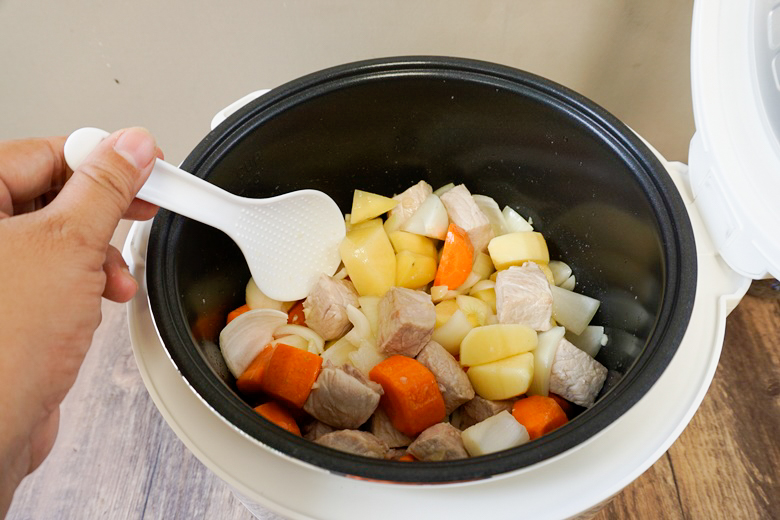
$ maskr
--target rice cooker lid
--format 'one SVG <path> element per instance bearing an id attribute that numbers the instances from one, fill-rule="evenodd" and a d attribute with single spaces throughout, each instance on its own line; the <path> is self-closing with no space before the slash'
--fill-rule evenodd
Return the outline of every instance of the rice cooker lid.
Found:
<path id="1" fill-rule="evenodd" d="M 720 254 L 732 269 L 749 278 L 780 277 L 780 122 L 780 0 L 698 0 L 694 7 L 691 56 L 693 103 L 696 130 L 689 152 L 689 172 L 694 201 Z"/>

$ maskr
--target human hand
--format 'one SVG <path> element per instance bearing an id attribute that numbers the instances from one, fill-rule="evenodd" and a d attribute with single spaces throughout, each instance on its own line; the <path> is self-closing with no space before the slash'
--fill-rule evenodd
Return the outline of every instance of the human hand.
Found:
<path id="1" fill-rule="evenodd" d="M 67 166 L 63 156 L 64 138 L 57 138 L 0 142 L 0 395 L 0 518 L 8 510 L 16 485 L 42 462 L 53 446 L 59 423 L 59 406 L 74 382 L 101 318 L 101 296 L 120 303 L 131 299 L 138 287 L 117 249 L 108 244 L 120 218 L 149 219 L 158 208 L 134 197 L 151 172 L 155 157 L 163 157 L 152 136 L 143 129 L 127 129 L 108 136 L 73 173 Z"/>

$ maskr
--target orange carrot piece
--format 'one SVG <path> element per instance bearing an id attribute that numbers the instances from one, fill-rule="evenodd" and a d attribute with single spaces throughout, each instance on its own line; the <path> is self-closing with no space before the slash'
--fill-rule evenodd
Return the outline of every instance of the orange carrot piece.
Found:
<path id="1" fill-rule="evenodd" d="M 466 232 L 458 227 L 454 223 L 450 223 L 444 243 L 441 256 L 434 281 L 434 286 L 446 286 L 450 289 L 454 290 L 465 282 L 472 270 L 473 258 L 473 247 Z"/>
<path id="2" fill-rule="evenodd" d="M 522 424 L 528 432 L 531 440 L 538 438 L 565 424 L 568 420 L 565 413 L 556 400 L 550 397 L 538 395 L 534 395 L 516 401 L 513 405 L 512 414 L 516 420 Z"/>
<path id="3" fill-rule="evenodd" d="M 239 377 L 236 381 L 236 386 L 240 393 L 250 395 L 259 393 L 262 389 L 261 383 L 264 375 L 268 367 L 270 359 L 275 347 L 269 344 L 256 356 L 249 366 Z"/>
<path id="4" fill-rule="evenodd" d="M 433 373 L 420 362 L 410 357 L 396 355 L 383 360 L 370 371 L 369 378 L 382 386 L 384 393 L 381 398 L 380 403 L 395 428 L 409 436 L 413 436 L 444 419 L 446 415 L 444 400 Z"/>
<path id="5" fill-rule="evenodd" d="M 404 454 L 398 459 L 399 461 L 408 462 L 413 462 L 418 460 L 413 456 L 414 455 L 409 454 Z"/>
<path id="6" fill-rule="evenodd" d="M 247 311 L 251 310 L 247 303 L 241 306 L 228 313 L 227 318 L 227 323 L 229 323 L 234 319 Z"/>
<path id="7" fill-rule="evenodd" d="M 269 401 L 254 408 L 255 411 L 276 425 L 296 435 L 301 436 L 300 430 L 296 422 L 288 410 L 279 404 L 273 401 Z"/>
<path id="8" fill-rule="evenodd" d="M 301 300 L 292 306 L 288 312 L 288 324 L 305 325 L 305 315 L 303 309 L 303 301 Z"/>
<path id="9" fill-rule="evenodd" d="M 319 355 L 291 346 L 281 343 L 276 346 L 270 358 L 267 369 L 261 380 L 261 389 L 267 394 L 285 404 L 295 408 L 301 408 L 307 399 L 312 387 L 318 376 L 321 369 L 322 359 Z"/>
<path id="10" fill-rule="evenodd" d="M 551 392 L 548 396 L 555 400 L 563 410 L 567 417 L 570 417 L 573 411 L 573 407 L 572 403 L 560 396 Z"/>

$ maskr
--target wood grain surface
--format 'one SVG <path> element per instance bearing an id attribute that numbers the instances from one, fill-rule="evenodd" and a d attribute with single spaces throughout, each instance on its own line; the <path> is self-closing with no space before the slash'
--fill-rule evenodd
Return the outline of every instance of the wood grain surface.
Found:
<path id="1" fill-rule="evenodd" d="M 63 405 L 60 434 L 52 453 L 40 468 L 22 483 L 14 498 L 7 519 L 249 519 L 253 518 L 224 483 L 211 474 L 182 444 L 165 423 L 149 397 L 134 362 L 127 329 L 125 306 L 104 302 L 104 318 L 78 380 Z M 780 442 L 780 300 L 747 296 L 729 317 L 722 358 L 710 390 L 690 424 L 670 450 L 646 472 L 614 498 L 596 515 L 596 519 L 780 519 Z M 267 513 L 262 518 L 277 519 L 275 515 Z"/>

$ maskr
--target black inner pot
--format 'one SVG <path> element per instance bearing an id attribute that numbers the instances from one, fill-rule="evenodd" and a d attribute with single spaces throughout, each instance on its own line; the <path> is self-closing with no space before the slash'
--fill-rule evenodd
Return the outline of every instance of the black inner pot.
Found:
<path id="1" fill-rule="evenodd" d="M 344 212 L 349 212 L 354 188 L 392 196 L 424 178 L 435 188 L 450 182 L 463 183 L 473 192 L 488 195 L 528 216 L 547 239 L 552 258 L 565 260 L 574 268 L 578 291 L 603 301 L 594 323 L 605 325 L 611 340 L 597 357 L 611 372 L 597 403 L 563 427 L 521 447 L 468 460 L 412 464 L 359 457 L 322 447 L 283 431 L 259 416 L 237 393 L 215 344 L 228 311 L 242 304 L 249 273 L 238 248 L 222 232 L 164 210 L 154 220 L 147 257 L 149 295 L 154 318 L 166 349 L 188 383 L 216 412 L 250 436 L 278 451 L 336 473 L 397 482 L 455 482 L 487 477 L 534 464 L 570 449 L 608 426 L 643 396 L 669 363 L 687 327 L 695 293 L 696 261 L 693 232 L 678 192 L 660 162 L 624 124 L 582 96 L 540 77 L 497 65 L 460 59 L 425 57 L 376 60 L 345 65 L 309 75 L 278 88 L 245 106 L 204 138 L 183 164 L 184 169 L 240 196 L 267 197 L 302 188 L 320 189 L 334 198 Z"/>

